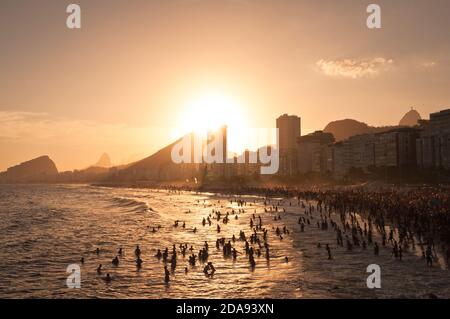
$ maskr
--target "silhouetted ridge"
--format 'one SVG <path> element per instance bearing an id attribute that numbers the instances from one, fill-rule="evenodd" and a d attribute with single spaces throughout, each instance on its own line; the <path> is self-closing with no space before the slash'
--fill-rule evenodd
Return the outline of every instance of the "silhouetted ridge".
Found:
<path id="1" fill-rule="evenodd" d="M 125 181 L 148 180 L 156 181 L 165 180 L 189 178 L 195 176 L 198 172 L 195 164 L 178 164 L 174 163 L 171 156 L 172 148 L 183 139 L 181 138 L 158 151 L 152 155 L 134 163 L 120 170 L 111 169 L 110 174 L 107 179 L 109 181 Z"/>
<path id="2" fill-rule="evenodd" d="M 15 166 L 8 168 L 7 171 L 2 173 L 0 177 L 0 182 L 13 183 L 38 182 L 45 182 L 55 177 L 58 173 L 55 163 L 47 156 L 42 156 L 37 158 L 27 161 Z"/>
<path id="3" fill-rule="evenodd" d="M 345 119 L 343 120 L 339 120 L 331 122 L 325 127 L 323 131 L 327 133 L 332 133 L 336 140 L 337 141 L 341 141 L 355 135 L 384 132 L 394 128 L 396 126 L 374 127 L 370 126 L 365 123 L 352 119 Z"/>

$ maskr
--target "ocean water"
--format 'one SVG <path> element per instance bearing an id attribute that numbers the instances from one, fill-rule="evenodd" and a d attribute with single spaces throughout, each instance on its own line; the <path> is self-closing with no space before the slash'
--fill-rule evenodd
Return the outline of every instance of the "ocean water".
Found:
<path id="1" fill-rule="evenodd" d="M 88 185 L 0 185 L 0 298 L 400 298 L 426 298 L 431 294 L 446 298 L 450 297 L 450 272 L 441 264 L 428 269 L 418 252 L 406 252 L 402 262 L 392 259 L 389 248 L 381 248 L 380 256 L 374 256 L 372 248 L 349 251 L 335 246 L 335 232 L 319 230 L 314 222 L 301 232 L 296 220 L 305 213 L 295 200 L 274 198 L 271 202 L 285 208 L 287 212 L 264 211 L 264 199 L 253 196 L 242 196 L 247 202 L 243 212 L 238 213 L 239 208 L 230 196 L 192 192 L 172 193 L 160 190 L 92 187 Z M 223 257 L 222 249 L 216 250 L 216 238 L 226 237 L 227 241 L 234 235 L 239 238 L 239 230 L 245 231 L 247 238 L 251 234 L 250 223 L 253 214 L 261 216 L 265 228 L 269 230 L 269 241 L 272 256 L 269 262 L 262 256 L 256 259 L 256 267 L 252 270 L 246 257 L 242 240 L 234 244 L 239 253 L 236 261 Z M 178 252 L 178 262 L 169 284 L 164 284 L 164 264 L 154 256 L 158 250 L 184 243 L 193 246 L 196 253 L 202 248 L 205 241 L 209 244 L 210 260 L 217 270 L 211 279 L 203 274 L 203 264 L 198 262 L 196 267 L 188 266 L 188 253 L 185 258 Z M 213 219 L 213 226 L 202 226 L 202 219 L 210 214 L 213 209 L 231 213 L 228 224 L 219 223 L 222 232 L 216 233 L 217 221 Z M 81 289 L 71 289 L 66 286 L 67 266 L 75 263 L 81 266 Z M 382 289 L 369 289 L 366 284 L 368 264 L 380 264 Z M 144 262 L 141 269 L 136 268 L 134 250 L 139 244 Z M 274 233 L 276 227 L 286 226 L 290 232 L 281 239 Z M 124 250 L 118 267 L 113 266 L 111 262 L 120 247 Z M 328 261 L 324 245 L 330 243 L 333 259 Z M 109 272 L 114 280 L 106 283 L 103 276 Z M 96 269 L 99 264 L 103 265 L 103 274 L 98 276 Z M 180 220 L 179 227 L 173 227 L 176 220 Z M 96 248 L 100 248 L 100 255 L 95 254 Z M 274 217 L 279 215 L 281 220 L 274 221 Z M 85 259 L 84 264 L 80 263 L 81 256 Z M 183 273 L 187 265 L 190 272 Z M 319 241 L 324 247 L 317 248 Z M 289 262 L 284 262 L 287 255 Z"/>

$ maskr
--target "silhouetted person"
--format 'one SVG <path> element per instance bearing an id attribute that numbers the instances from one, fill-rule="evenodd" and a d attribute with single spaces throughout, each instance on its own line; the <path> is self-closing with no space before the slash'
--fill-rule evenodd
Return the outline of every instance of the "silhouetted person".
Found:
<path id="1" fill-rule="evenodd" d="M 433 255 L 432 251 L 431 246 L 428 246 L 426 252 L 426 260 L 427 266 L 432 267 L 433 261 Z"/>
<path id="2" fill-rule="evenodd" d="M 135 254 L 138 258 L 139 256 L 140 258 L 141 252 L 139 245 L 137 245 L 135 250 Z"/>
<path id="3" fill-rule="evenodd" d="M 377 241 L 374 246 L 374 252 L 375 256 L 378 256 L 379 254 L 379 247 Z"/>
<path id="4" fill-rule="evenodd" d="M 328 255 L 328 260 L 331 260 L 332 258 L 331 254 L 331 250 L 328 243 L 327 245 L 326 243 L 326 248 Z"/>
<path id="5" fill-rule="evenodd" d="M 167 267 L 168 266 L 164 266 L 165 276 L 165 280 L 164 278 L 165 283 L 169 283 L 170 279 L 170 273 Z"/>
<path id="6" fill-rule="evenodd" d="M 139 270 L 142 266 L 143 261 L 139 256 L 136 261 L 136 265 Z"/>

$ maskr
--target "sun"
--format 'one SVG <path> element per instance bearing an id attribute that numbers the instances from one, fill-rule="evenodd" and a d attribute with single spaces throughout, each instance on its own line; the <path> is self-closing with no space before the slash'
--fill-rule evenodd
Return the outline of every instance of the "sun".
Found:
<path id="1" fill-rule="evenodd" d="M 194 132 L 204 134 L 209 130 L 216 130 L 225 124 L 230 129 L 235 130 L 244 128 L 248 122 L 244 111 L 241 105 L 236 101 L 230 97 L 216 92 L 209 92 L 200 95 L 187 103 L 182 113 L 181 123 L 180 127 L 183 133 Z"/>
<path id="2" fill-rule="evenodd" d="M 249 125 L 248 119 L 245 110 L 239 102 L 228 95 L 218 92 L 210 91 L 197 95 L 186 103 L 180 114 L 180 118 L 178 126 L 172 132 L 172 137 L 178 138 L 192 132 L 205 137 L 208 131 L 214 131 L 225 125 L 227 126 L 228 138 L 228 149 L 232 152 L 242 152 L 246 147 L 246 143 L 243 137 Z"/>

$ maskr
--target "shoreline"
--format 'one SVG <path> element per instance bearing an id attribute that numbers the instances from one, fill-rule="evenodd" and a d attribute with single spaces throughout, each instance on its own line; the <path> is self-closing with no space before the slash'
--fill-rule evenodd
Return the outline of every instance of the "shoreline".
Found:
<path id="1" fill-rule="evenodd" d="M 401 193 L 413 191 L 418 191 L 424 189 L 428 190 L 432 189 L 436 191 L 450 191 L 450 185 L 418 184 L 408 184 L 398 185 L 375 181 L 356 184 L 342 185 L 320 184 L 295 184 L 268 182 L 241 184 L 222 182 L 212 182 L 199 184 L 195 183 L 189 183 L 182 181 L 165 182 L 149 181 L 135 181 L 133 182 L 112 182 L 88 183 L 88 185 L 96 187 L 121 188 L 152 189 L 160 189 L 180 191 L 205 192 L 223 194 L 248 195 L 261 195 L 266 194 L 268 198 L 272 193 L 309 192 L 338 191 L 347 191 L 354 190 L 368 192 L 396 192 Z"/>
<path id="2" fill-rule="evenodd" d="M 276 185 L 265 185 L 243 186 L 228 185 L 221 183 L 195 185 L 189 186 L 184 183 L 175 184 L 171 183 L 129 183 L 111 184 L 95 184 L 92 186 L 103 187 L 130 188 L 143 189 L 161 189 L 171 191 L 187 191 L 201 193 L 212 193 L 217 195 L 236 196 L 258 196 L 264 198 L 295 198 L 305 200 L 326 201 L 342 195 L 349 195 L 353 197 L 365 196 L 372 197 L 377 197 L 380 202 L 392 196 L 398 200 L 402 197 L 416 196 L 421 193 L 430 195 L 430 194 L 442 196 L 448 193 L 448 186 L 444 187 L 434 187 L 426 185 L 411 186 L 378 185 L 354 185 L 343 187 L 330 186 L 323 188 L 316 186 L 309 188 L 301 188 L 290 186 Z M 450 233 L 444 229 L 440 229 L 439 234 L 433 233 L 428 233 L 427 241 L 430 241 L 434 247 L 434 241 L 442 250 L 450 248 Z M 391 216 L 386 221 L 386 226 L 397 228 L 403 226 L 398 216 Z M 366 217 L 377 216 L 378 212 L 370 211 L 369 207 L 366 207 L 359 212 Z M 414 229 L 420 233 L 422 229 Z M 404 211 L 406 217 L 408 212 Z M 353 213 L 357 213 L 356 209 Z"/>

